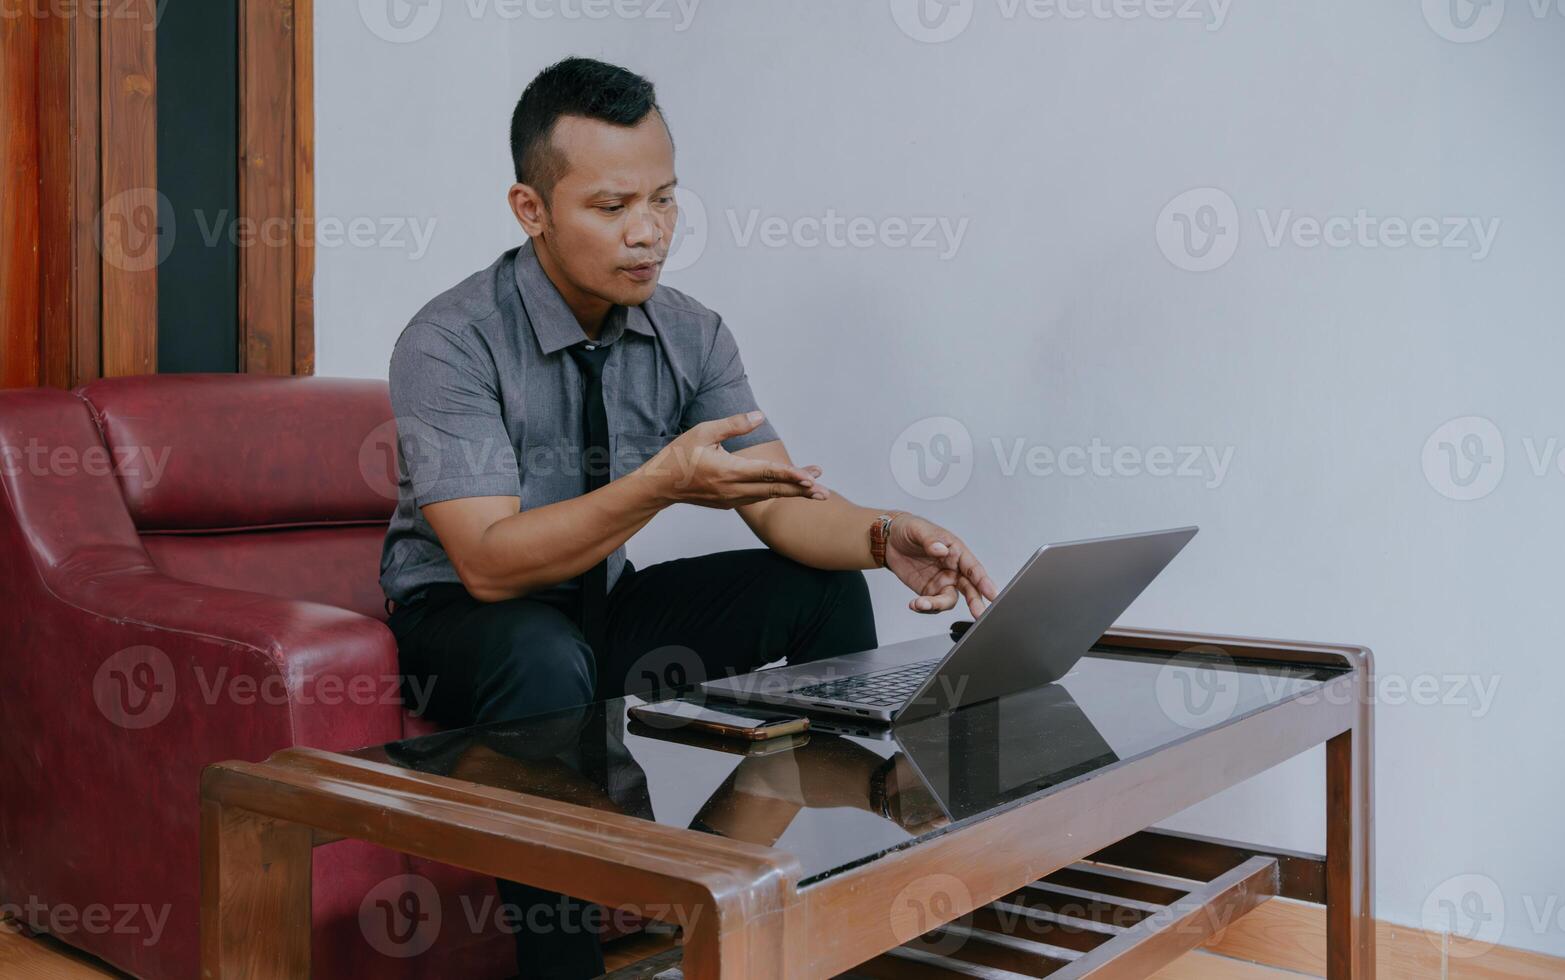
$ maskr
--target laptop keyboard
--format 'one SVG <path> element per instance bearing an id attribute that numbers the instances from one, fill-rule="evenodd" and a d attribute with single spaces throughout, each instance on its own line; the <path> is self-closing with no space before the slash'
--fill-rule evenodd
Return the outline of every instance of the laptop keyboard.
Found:
<path id="1" fill-rule="evenodd" d="M 831 700 L 876 707 L 901 705 L 910 699 L 943 658 L 933 658 L 899 668 L 848 677 L 794 689 L 789 693 L 794 696 L 822 700 Z"/>

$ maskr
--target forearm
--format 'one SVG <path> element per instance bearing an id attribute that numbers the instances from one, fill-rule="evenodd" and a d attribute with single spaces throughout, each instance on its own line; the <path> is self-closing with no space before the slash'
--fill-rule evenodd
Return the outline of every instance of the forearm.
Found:
<path id="1" fill-rule="evenodd" d="M 650 481 L 638 471 L 585 495 L 516 513 L 490 525 L 482 534 L 474 552 L 459 570 L 465 585 L 475 597 L 485 601 L 501 601 L 567 581 L 595 566 L 627 541 L 666 505 Z"/>
<path id="2" fill-rule="evenodd" d="M 885 510 L 858 506 L 834 491 L 827 500 L 783 499 L 768 501 L 751 526 L 757 535 L 768 547 L 804 565 L 827 570 L 871 569 L 877 567 L 871 556 L 869 534 L 871 522 Z"/>

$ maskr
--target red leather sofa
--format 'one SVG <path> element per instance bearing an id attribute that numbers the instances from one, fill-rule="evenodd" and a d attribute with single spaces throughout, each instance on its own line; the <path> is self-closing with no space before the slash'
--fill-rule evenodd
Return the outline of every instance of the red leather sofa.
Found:
<path id="1" fill-rule="evenodd" d="M 394 432 L 386 384 L 375 381 L 218 375 L 164 375 L 99 381 L 74 392 L 40 389 L 0 392 L 0 859 L 0 906 L 24 910 L 23 920 L 138 977 L 190 979 L 199 975 L 199 776 L 205 765 L 222 759 L 259 760 L 289 745 L 347 749 L 422 732 L 392 695 L 398 663 L 377 580 L 381 539 L 394 504 Z M 469 925 L 495 894 L 492 881 L 465 871 L 429 865 L 354 841 L 317 848 L 314 867 L 315 977 L 505 977 L 516 970 L 510 935 Z M 371 890 L 403 875 L 419 875 L 437 886 L 443 924 L 433 948 L 409 958 L 372 943 L 359 915 Z M 374 697 L 347 681 L 374 677 Z"/>

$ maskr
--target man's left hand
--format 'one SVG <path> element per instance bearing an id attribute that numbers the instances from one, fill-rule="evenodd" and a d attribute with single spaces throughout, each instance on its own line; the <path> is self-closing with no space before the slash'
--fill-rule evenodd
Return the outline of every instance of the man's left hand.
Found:
<path id="1" fill-rule="evenodd" d="M 955 534 L 923 518 L 908 514 L 900 514 L 893 520 L 886 548 L 886 566 L 918 596 L 909 603 L 909 609 L 928 614 L 944 612 L 954 608 L 959 598 L 965 598 L 975 619 L 998 594 L 997 588 L 969 547 Z"/>

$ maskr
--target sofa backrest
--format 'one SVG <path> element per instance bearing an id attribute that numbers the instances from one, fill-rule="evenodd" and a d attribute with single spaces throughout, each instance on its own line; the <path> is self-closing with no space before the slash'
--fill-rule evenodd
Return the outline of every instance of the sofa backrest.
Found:
<path id="1" fill-rule="evenodd" d="M 367 380 L 195 374 L 139 376 L 96 381 L 78 390 L 94 415 L 129 512 L 150 557 L 165 574 L 185 580 L 331 604 L 384 619 L 385 615 L 378 579 L 380 545 L 395 502 L 395 431 L 386 382 Z"/>

